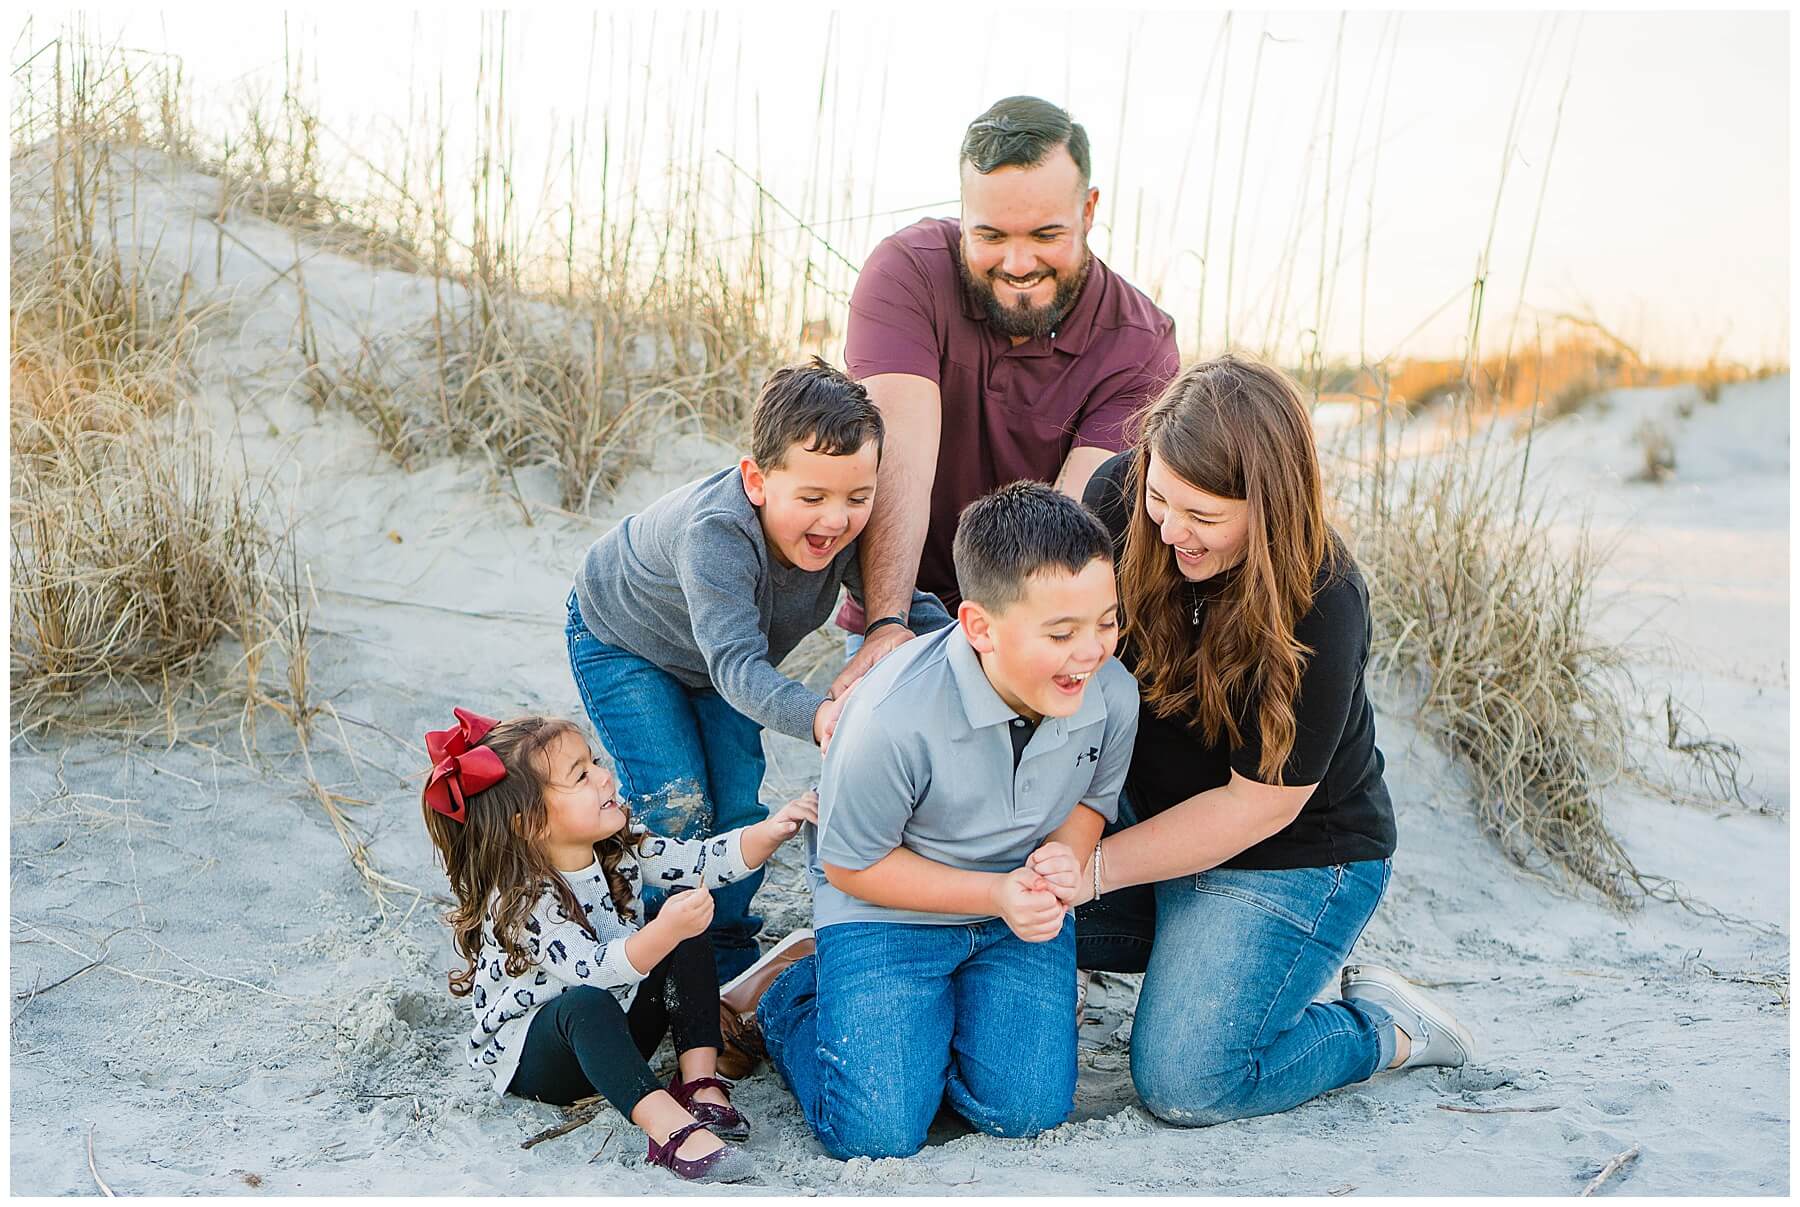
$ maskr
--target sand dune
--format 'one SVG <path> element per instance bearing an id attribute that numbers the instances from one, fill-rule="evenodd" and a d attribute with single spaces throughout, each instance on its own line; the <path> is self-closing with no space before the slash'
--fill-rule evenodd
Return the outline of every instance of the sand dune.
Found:
<path id="1" fill-rule="evenodd" d="M 1645 684 L 1667 684 L 1744 752 L 1749 807 L 1716 813 L 1616 790 L 1610 815 L 1642 868 L 1675 878 L 1738 925 L 1659 903 L 1626 916 L 1558 894 L 1515 871 L 1475 829 L 1456 768 L 1396 715 L 1379 721 L 1402 837 L 1391 890 L 1360 953 L 1442 986 L 1482 1045 L 1472 1068 L 1379 1077 L 1278 1116 L 1190 1132 L 1163 1127 L 1135 1105 L 1125 1061 L 1133 985 L 1114 977 L 1085 1038 L 1077 1119 L 1034 1141 L 1009 1143 L 945 1127 L 916 1159 L 841 1164 L 824 1156 L 766 1067 L 740 1089 L 767 1193 L 1061 1193 L 1398 1194 L 1575 1192 L 1618 1152 L 1639 1148 L 1608 1190 L 1642 1193 L 1785 1193 L 1788 1188 L 1788 379 L 1727 386 L 1719 402 L 1679 415 L 1685 388 L 1626 392 L 1541 434 L 1533 459 L 1539 486 L 1583 503 L 1617 547 L 1606 585 L 1620 596 L 1608 632 L 1635 634 Z M 254 765 L 228 735 L 212 745 L 15 740 L 12 761 L 12 1189 L 25 1194 L 94 1194 L 97 1173 L 119 1194 L 235 1193 L 673 1193 L 681 1186 L 644 1163 L 640 1134 L 613 1114 L 525 1152 L 519 1142 L 561 1119 L 553 1108 L 495 1097 L 458 1058 L 468 1014 L 443 985 L 454 958 L 430 898 L 377 912 L 307 788 L 291 737 L 271 730 Z M 560 626 L 576 559 L 598 532 L 669 487 L 735 458 L 735 450 L 697 434 L 665 440 L 590 522 L 559 513 L 549 473 L 522 476 L 531 526 L 480 465 L 445 463 L 403 474 L 353 419 L 314 411 L 295 393 L 295 290 L 276 273 L 295 259 L 294 235 L 251 218 L 210 224 L 215 182 L 151 159 L 136 194 L 130 253 L 160 245 L 162 265 L 236 301 L 199 351 L 196 399 L 256 472 L 275 472 L 319 592 L 314 678 L 346 721 L 347 752 L 331 728 L 315 739 L 314 764 L 328 787 L 371 803 L 356 810 L 382 870 L 433 895 L 445 891 L 417 816 L 421 736 L 460 703 L 499 715 L 532 708 L 580 716 Z M 327 357 L 430 315 L 432 283 L 318 252 L 304 266 Z M 1676 476 L 1660 486 L 1633 482 L 1632 432 L 1650 414 L 1675 434 Z M 806 914 L 793 856 L 782 854 L 762 902 L 774 933 Z M 771 801 L 808 783 L 817 756 L 797 742 L 769 737 Z M 14 234 L 31 229 L 33 198 L 15 188 Z M 97 957 L 104 963 L 67 983 L 48 986 Z M 796 656 L 829 659 L 823 637 Z"/>

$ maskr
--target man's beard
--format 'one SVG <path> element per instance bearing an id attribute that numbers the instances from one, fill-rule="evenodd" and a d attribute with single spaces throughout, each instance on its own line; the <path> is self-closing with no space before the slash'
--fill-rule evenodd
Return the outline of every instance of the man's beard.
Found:
<path id="1" fill-rule="evenodd" d="M 1019 305 L 1012 307 L 1003 306 L 990 282 L 976 279 L 969 270 L 966 255 L 958 248 L 958 267 L 965 290 L 980 304 L 992 326 L 1008 337 L 1031 339 L 1046 336 L 1055 331 L 1075 303 L 1088 275 L 1092 260 L 1091 254 L 1084 245 L 1080 264 L 1072 277 L 1053 271 L 1056 288 L 1052 300 L 1042 307 L 1031 307 L 1021 297 Z"/>

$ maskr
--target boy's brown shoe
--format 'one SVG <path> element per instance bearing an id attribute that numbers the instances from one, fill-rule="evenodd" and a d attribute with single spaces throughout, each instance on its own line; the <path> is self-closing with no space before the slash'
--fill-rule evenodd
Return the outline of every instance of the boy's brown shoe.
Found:
<path id="1" fill-rule="evenodd" d="M 723 1045 L 717 1065 L 720 1075 L 735 1080 L 747 1076 L 766 1053 L 756 1015 L 757 1008 L 764 993 L 788 967 L 816 951 L 813 930 L 799 929 L 786 936 L 744 972 L 721 987 L 720 1018 Z"/>

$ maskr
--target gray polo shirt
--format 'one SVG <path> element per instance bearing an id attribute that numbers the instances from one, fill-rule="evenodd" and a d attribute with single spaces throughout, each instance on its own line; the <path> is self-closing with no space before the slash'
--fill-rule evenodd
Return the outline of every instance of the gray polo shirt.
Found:
<path id="1" fill-rule="evenodd" d="M 1044 717 L 1015 768 L 1008 728 L 1017 716 L 992 686 L 959 623 L 902 645 L 875 667 L 849 698 L 828 751 L 820 785 L 820 820 L 811 860 L 815 928 L 853 921 L 949 925 L 981 921 L 981 916 L 902 910 L 869 904 L 833 888 L 824 878 L 823 863 L 851 869 L 867 868 L 901 845 L 939 864 L 984 872 L 1010 873 L 1062 823 L 1079 802 L 1113 821 L 1139 723 L 1137 683 L 1116 659 L 1109 658 L 1091 679 L 1078 712 L 1067 718 Z"/>

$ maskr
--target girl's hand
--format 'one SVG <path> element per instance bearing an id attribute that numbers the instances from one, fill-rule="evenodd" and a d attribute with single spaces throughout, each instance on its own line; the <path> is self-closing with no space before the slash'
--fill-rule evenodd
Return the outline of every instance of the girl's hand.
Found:
<path id="1" fill-rule="evenodd" d="M 1029 867 L 1021 867 L 1001 878 L 995 885 L 992 902 L 995 912 L 1006 921 L 1013 933 L 1026 942 L 1043 942 L 1055 938 L 1060 932 L 1065 911 L 1062 903 L 1051 890 L 1047 880 Z"/>
<path id="2" fill-rule="evenodd" d="M 679 941 L 704 934 L 710 925 L 714 914 L 714 902 L 711 894 L 705 887 L 701 887 L 674 893 L 667 898 L 652 925 L 664 925 Z"/>
<path id="3" fill-rule="evenodd" d="M 1051 841 L 1043 844 L 1028 856 L 1025 867 L 1038 873 L 1047 883 L 1051 891 L 1065 907 L 1072 907 L 1091 897 L 1091 882 L 1085 895 L 1081 891 L 1083 867 L 1070 848 L 1060 841 Z"/>
<path id="4" fill-rule="evenodd" d="M 803 822 L 810 822 L 816 825 L 818 820 L 818 798 L 816 790 L 809 790 L 773 814 L 761 824 L 767 828 L 767 832 L 777 845 L 794 836 Z"/>

